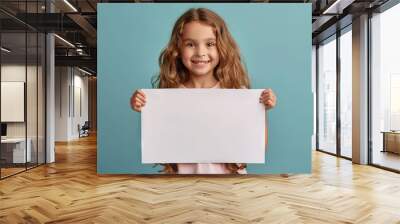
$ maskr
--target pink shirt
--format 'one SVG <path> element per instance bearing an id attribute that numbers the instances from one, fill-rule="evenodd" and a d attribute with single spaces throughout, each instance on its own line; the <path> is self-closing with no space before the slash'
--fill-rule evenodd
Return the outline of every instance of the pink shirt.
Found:
<path id="1" fill-rule="evenodd" d="M 226 168 L 225 164 L 221 163 L 178 163 L 177 166 L 178 170 L 177 174 L 231 174 L 231 172 Z M 245 174 L 247 173 L 246 169 L 237 170 L 239 174 Z M 220 86 L 219 81 L 215 86 L 210 88 L 220 88 Z M 181 84 L 179 88 L 186 88 L 185 86 Z"/>

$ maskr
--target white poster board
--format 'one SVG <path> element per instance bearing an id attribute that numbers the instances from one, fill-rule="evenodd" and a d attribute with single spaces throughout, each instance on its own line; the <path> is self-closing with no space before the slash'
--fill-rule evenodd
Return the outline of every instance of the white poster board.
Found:
<path id="1" fill-rule="evenodd" d="M 24 122 L 24 82 L 1 82 L 1 122 Z"/>
<path id="2" fill-rule="evenodd" d="M 144 89 L 146 96 L 146 105 L 142 108 L 141 119 L 142 163 L 265 163 L 265 106 L 258 101 L 262 90 L 235 89 Z"/>

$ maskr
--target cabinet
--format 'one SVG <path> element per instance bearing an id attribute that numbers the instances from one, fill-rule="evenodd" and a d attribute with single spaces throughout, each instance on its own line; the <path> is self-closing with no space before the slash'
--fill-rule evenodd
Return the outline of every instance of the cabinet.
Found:
<path id="1" fill-rule="evenodd" d="M 390 152 L 400 154 L 400 131 L 390 131 L 388 132 L 382 132 L 383 134 L 383 152 Z"/>

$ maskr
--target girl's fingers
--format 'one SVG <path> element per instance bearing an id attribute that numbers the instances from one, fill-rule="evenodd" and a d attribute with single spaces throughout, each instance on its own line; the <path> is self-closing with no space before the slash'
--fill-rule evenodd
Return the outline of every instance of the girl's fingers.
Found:
<path id="1" fill-rule="evenodd" d="M 272 105 L 273 103 L 271 99 L 266 99 L 262 102 L 266 105 Z"/>
<path id="2" fill-rule="evenodd" d="M 147 102 L 140 100 L 142 99 L 136 99 L 135 104 L 137 102 L 141 104 L 142 105 L 143 105 Z"/>
<path id="3" fill-rule="evenodd" d="M 260 102 L 263 102 L 264 101 L 266 97 L 267 97 L 269 96 L 265 93 L 262 93 L 259 99 L 260 99 Z"/>
<path id="4" fill-rule="evenodd" d="M 133 94 L 132 97 L 138 97 L 146 99 L 144 98 L 146 98 L 145 94 L 142 90 L 138 89 L 140 90 L 136 90 Z"/>
<path id="5" fill-rule="evenodd" d="M 138 92 L 138 96 L 139 95 L 145 99 L 146 97 L 145 93 L 141 90 L 136 91 Z"/>
<path id="6" fill-rule="evenodd" d="M 262 93 L 261 97 L 270 97 L 272 99 L 276 99 L 276 97 L 274 93 L 273 94 L 272 90 L 269 89 L 267 90 L 266 91 Z"/>
<path id="7" fill-rule="evenodd" d="M 135 107 L 134 109 L 136 110 L 134 111 L 141 112 L 141 107 Z"/>
<path id="8" fill-rule="evenodd" d="M 260 97 L 271 96 L 273 96 L 274 95 L 272 91 L 273 90 L 267 89 L 265 90 L 263 90 Z"/>
<path id="9" fill-rule="evenodd" d="M 132 95 L 131 100 L 130 98 L 130 103 L 132 108 L 135 109 L 136 100 L 135 95 Z"/>
<path id="10" fill-rule="evenodd" d="M 260 96 L 260 99 L 264 99 L 268 97 L 270 97 L 270 95 L 264 94 Z"/>
<path id="11" fill-rule="evenodd" d="M 132 107 L 134 109 L 132 110 L 139 111 L 139 109 L 136 105 L 135 103 Z"/>
<path id="12" fill-rule="evenodd" d="M 146 102 L 146 98 L 144 93 L 141 89 L 135 91 L 130 100 L 131 107 L 136 111 L 141 112 L 142 107 L 145 106 Z"/>
<path id="13" fill-rule="evenodd" d="M 135 105 L 142 107 L 145 105 L 145 102 L 138 100 L 135 102 Z"/>
<path id="14" fill-rule="evenodd" d="M 268 94 L 272 93 L 272 90 L 270 89 L 267 89 L 263 90 L 262 94 L 263 92 L 263 94 L 268 93 Z"/>
<path id="15" fill-rule="evenodd" d="M 274 104 L 273 106 L 272 101 L 268 101 L 264 103 L 264 105 L 266 109 L 270 109 L 274 107 Z"/>
<path id="16" fill-rule="evenodd" d="M 141 110 L 145 105 L 145 104 L 138 102 L 135 104 L 135 109 L 137 110 Z"/>
<path id="17" fill-rule="evenodd" d="M 268 100 L 273 100 L 273 98 L 269 96 L 264 96 L 260 98 L 261 103 L 262 102 L 266 102 Z"/>
<path id="18" fill-rule="evenodd" d="M 137 97 L 137 99 L 143 102 L 146 102 L 145 96 L 139 94 L 135 97 Z"/>
<path id="19" fill-rule="evenodd" d="M 276 101 L 276 97 L 271 89 L 265 89 L 261 94 L 260 98 L 260 102 L 264 104 L 264 105 L 267 109 L 271 109 L 271 108 L 275 107 Z"/>

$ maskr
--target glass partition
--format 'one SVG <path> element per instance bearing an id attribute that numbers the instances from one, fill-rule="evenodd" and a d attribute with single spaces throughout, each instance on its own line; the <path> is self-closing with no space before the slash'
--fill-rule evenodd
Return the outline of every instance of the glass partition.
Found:
<path id="1" fill-rule="evenodd" d="M 29 169 L 45 162 L 45 61 L 46 57 L 45 46 L 46 42 L 45 35 L 35 28 L 28 24 L 21 21 L 17 17 L 24 16 L 26 12 L 31 13 L 43 13 L 45 9 L 44 6 L 45 1 L 0 1 L 0 8 L 15 12 L 10 14 L 0 11 L 0 38 L 1 54 L 0 59 L 1 103 L 0 107 L 1 129 L 2 137 L 0 147 L 0 179 Z M 33 16 L 32 19 L 38 18 Z"/>
<path id="2" fill-rule="evenodd" d="M 318 109 L 318 145 L 318 149 L 327 152 L 336 154 L 336 37 L 335 35 L 319 45 L 318 50 Z"/>
<path id="3" fill-rule="evenodd" d="M 26 169 L 26 162 L 31 162 L 31 151 L 27 151 L 26 138 L 26 97 L 26 76 L 27 72 L 26 59 L 27 54 L 26 49 L 26 32 L 10 33 L 3 33 L 1 35 L 1 45 L 2 49 L 1 54 L 1 108 L 0 106 L 1 114 L 2 133 L 1 146 L 1 176 L 4 177 L 20 172 Z"/>

